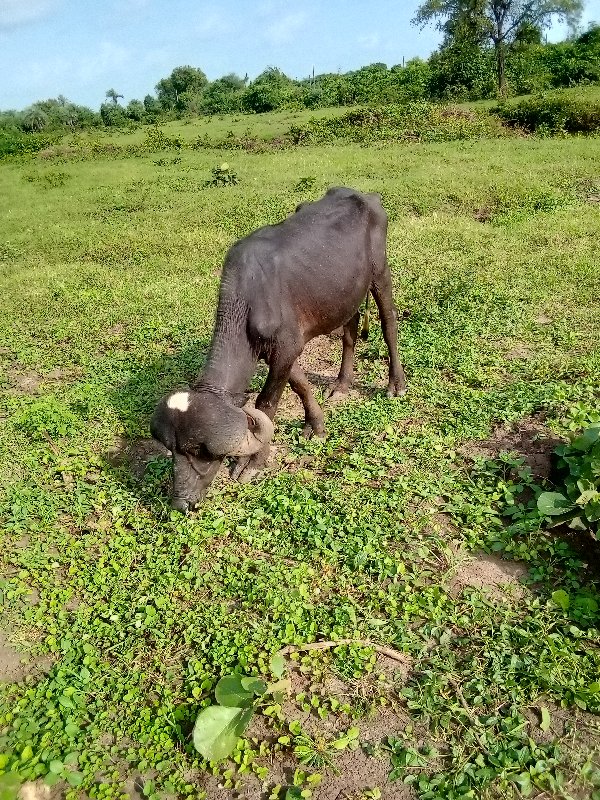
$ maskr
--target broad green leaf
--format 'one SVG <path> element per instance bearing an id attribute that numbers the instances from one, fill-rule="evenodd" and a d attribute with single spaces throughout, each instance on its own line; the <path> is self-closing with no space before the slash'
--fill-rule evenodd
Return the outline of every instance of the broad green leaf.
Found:
<path id="1" fill-rule="evenodd" d="M 232 708 L 246 708 L 250 706 L 254 699 L 254 693 L 244 688 L 242 682 L 241 676 L 233 674 L 221 678 L 217 684 L 215 691 L 215 697 L 219 705 Z"/>
<path id="2" fill-rule="evenodd" d="M 25 746 L 21 754 L 20 758 L 22 762 L 26 762 L 27 761 L 33 757 L 33 751 L 32 746 L 29 745 Z"/>
<path id="3" fill-rule="evenodd" d="M 570 599 L 568 593 L 561 589 L 553 592 L 551 597 L 553 602 L 561 608 L 566 611 L 569 607 L 570 603 Z"/>
<path id="4" fill-rule="evenodd" d="M 14 773 L 8 773 L 0 776 L 0 800 L 16 800 L 21 784 L 21 779 Z"/>
<path id="5" fill-rule="evenodd" d="M 585 531 L 587 528 L 581 516 L 576 516 L 571 519 L 568 525 L 569 528 L 573 530 Z"/>
<path id="6" fill-rule="evenodd" d="M 271 657 L 270 662 L 270 670 L 277 678 L 281 678 L 285 671 L 286 665 L 284 657 L 280 653 L 276 653 Z"/>
<path id="7" fill-rule="evenodd" d="M 560 515 L 574 508 L 573 503 L 566 497 L 562 494 L 553 492 L 544 492 L 538 497 L 537 504 L 538 510 L 545 516 L 549 516 Z"/>
<path id="8" fill-rule="evenodd" d="M 545 706 L 540 708 L 541 715 L 541 719 L 540 726 L 541 730 L 545 732 L 549 729 L 551 722 L 551 717 L 549 711 Z"/>
<path id="9" fill-rule="evenodd" d="M 593 597 L 581 594 L 575 596 L 573 600 L 573 607 L 581 611 L 588 613 L 593 613 L 597 612 L 598 608 L 598 603 Z"/>
<path id="10" fill-rule="evenodd" d="M 242 688 L 246 691 L 251 692 L 256 695 L 264 695 L 267 689 L 267 684 L 263 681 L 257 678 L 253 677 L 245 677 L 241 679 L 241 684 Z"/>
<path id="11" fill-rule="evenodd" d="M 80 772 L 76 771 L 66 773 L 66 779 L 70 786 L 74 788 L 80 786 L 84 779 L 84 775 Z"/>
<path id="12" fill-rule="evenodd" d="M 585 513 L 588 520 L 592 522 L 600 521 L 600 500 L 596 500 L 588 503 L 585 509 Z"/>
<path id="13" fill-rule="evenodd" d="M 528 797 L 531 793 L 533 789 L 530 774 L 525 772 L 513 778 L 523 796 Z"/>
<path id="14" fill-rule="evenodd" d="M 64 766 L 63 762 L 59 760 L 52 760 L 49 765 L 49 769 L 51 773 L 59 775 L 63 772 Z"/>
<path id="15" fill-rule="evenodd" d="M 267 690 L 268 693 L 273 694 L 284 692 L 289 692 L 291 688 L 291 678 L 285 678 L 268 685 Z"/>
<path id="16" fill-rule="evenodd" d="M 600 441 L 600 423 L 596 423 L 588 428 L 578 437 L 571 442 L 571 447 L 584 452 L 590 449 L 596 442 Z"/>
<path id="17" fill-rule="evenodd" d="M 196 749 L 206 759 L 210 761 L 219 761 L 229 756 L 234 750 L 238 740 L 248 726 L 253 714 L 253 709 L 246 709 L 238 707 L 210 706 L 200 712 L 196 721 L 193 732 L 193 742 Z"/>

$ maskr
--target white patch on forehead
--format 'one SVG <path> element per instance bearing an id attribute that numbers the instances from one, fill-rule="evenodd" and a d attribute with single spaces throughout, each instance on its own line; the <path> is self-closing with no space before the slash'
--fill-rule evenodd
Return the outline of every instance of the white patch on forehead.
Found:
<path id="1" fill-rule="evenodd" d="M 187 411 L 189 407 L 190 399 L 189 392 L 177 392 L 169 397 L 167 401 L 167 406 L 171 409 L 177 410 L 183 412 Z"/>

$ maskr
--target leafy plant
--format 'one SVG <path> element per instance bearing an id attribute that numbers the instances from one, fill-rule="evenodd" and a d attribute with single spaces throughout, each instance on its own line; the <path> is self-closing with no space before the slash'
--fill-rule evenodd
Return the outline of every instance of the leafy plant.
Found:
<path id="1" fill-rule="evenodd" d="M 294 738 L 294 752 L 301 764 L 313 768 L 329 767 L 336 771 L 333 759 L 338 752 L 347 749 L 354 749 L 358 747 L 359 728 L 353 726 L 344 734 L 334 739 L 329 740 L 322 736 L 312 737 L 305 733 L 301 732 Z"/>
<path id="2" fill-rule="evenodd" d="M 315 185 L 317 180 L 315 176 L 305 176 L 300 179 L 293 187 L 295 192 L 303 192 L 312 189 Z"/>
<path id="3" fill-rule="evenodd" d="M 193 732 L 193 744 L 200 754 L 209 761 L 215 762 L 227 758 L 234 750 L 238 741 L 248 726 L 257 708 L 271 695 L 276 703 L 281 701 L 284 692 L 289 691 L 291 680 L 282 678 L 285 667 L 282 656 L 276 655 L 271 659 L 271 671 L 279 679 L 270 685 L 256 677 L 233 674 L 223 676 L 216 685 L 215 696 L 218 705 L 212 705 L 202 710 L 196 720 Z"/>
<path id="4" fill-rule="evenodd" d="M 224 162 L 219 166 L 212 168 L 212 177 L 206 184 L 210 186 L 216 186 L 235 185 L 239 182 L 237 174 L 232 169 L 228 163 Z"/>
<path id="5" fill-rule="evenodd" d="M 554 450 L 558 457 L 557 474 L 560 478 L 560 491 L 541 493 L 537 500 L 538 511 L 550 522 L 551 527 L 566 523 L 571 529 L 597 531 L 600 518 L 600 421 L 585 429 L 580 435 L 574 437 L 569 444 L 560 446 Z"/>

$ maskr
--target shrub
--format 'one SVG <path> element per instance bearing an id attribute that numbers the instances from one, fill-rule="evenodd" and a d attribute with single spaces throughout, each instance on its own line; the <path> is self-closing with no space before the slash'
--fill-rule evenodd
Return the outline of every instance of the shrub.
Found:
<path id="1" fill-rule="evenodd" d="M 0 130 L 0 159 L 12 156 L 25 156 L 34 154 L 51 146 L 57 137 L 46 134 L 32 133 L 26 134 L 18 130 Z"/>
<path id="2" fill-rule="evenodd" d="M 563 132 L 570 133 L 592 133 L 600 130 L 600 103 L 554 93 L 556 94 L 544 94 L 525 99 L 516 104 L 502 104 L 495 109 L 495 113 L 507 124 L 514 127 L 518 127 L 531 132 L 539 132 L 543 131 L 551 133 Z"/>
<path id="3" fill-rule="evenodd" d="M 350 111 L 339 117 L 323 120 L 311 119 L 305 126 L 292 126 L 288 134 L 296 144 L 307 143 L 325 143 L 340 139 L 367 143 L 372 141 L 385 140 L 425 142 L 446 141 L 501 135 L 505 132 L 501 124 L 491 116 L 453 107 L 420 101 L 399 105 L 389 105 L 376 108 L 364 107 Z"/>
<path id="4" fill-rule="evenodd" d="M 148 131 L 145 139 L 142 145 L 142 149 L 149 151 L 157 151 L 169 149 L 173 149 L 180 150 L 183 146 L 182 140 L 178 137 L 168 137 L 160 127 L 156 126 L 152 126 Z"/>

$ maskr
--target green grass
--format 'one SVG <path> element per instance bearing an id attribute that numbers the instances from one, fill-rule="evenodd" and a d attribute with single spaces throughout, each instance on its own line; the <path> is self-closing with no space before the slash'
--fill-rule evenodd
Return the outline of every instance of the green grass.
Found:
<path id="1" fill-rule="evenodd" d="M 600 101 L 600 86 L 596 85 L 586 86 L 581 85 L 574 87 L 549 90 L 543 94 L 554 94 L 577 100 L 586 100 L 590 102 L 596 102 Z M 459 107 L 483 110 L 489 110 L 494 108 L 498 102 L 496 99 L 481 100 L 459 103 Z M 534 96 L 533 94 L 525 94 L 508 98 L 508 103 L 516 103 Z"/>
<path id="2" fill-rule="evenodd" d="M 165 122 L 160 126 L 168 137 L 178 138 L 187 143 L 193 142 L 199 137 L 207 136 L 212 140 L 224 140 L 231 131 L 238 138 L 250 131 L 253 136 L 265 139 L 272 139 L 287 132 L 291 126 L 304 124 L 311 118 L 323 119 L 337 116 L 345 111 L 345 108 L 333 107 L 327 108 L 279 111 L 260 115 L 242 113 L 217 115 Z M 131 132 L 115 131 L 108 129 L 87 132 L 81 135 L 83 140 L 90 139 L 99 139 L 113 141 L 120 145 L 142 143 L 149 126 L 141 125 Z"/>
<path id="3" fill-rule="evenodd" d="M 334 737 L 318 729 L 325 716 L 341 728 L 361 727 L 363 745 L 425 798 L 509 797 L 532 782 L 553 797 L 590 796 L 598 785 L 598 739 L 593 716 L 600 708 L 597 614 L 581 598 L 597 598 L 595 576 L 584 570 L 580 556 L 524 515 L 502 516 L 531 481 L 513 458 L 473 468 L 459 450 L 493 430 L 543 411 L 557 434 L 584 421 L 598 402 L 599 345 L 599 139 L 512 139 L 442 144 L 302 147 L 264 155 L 186 150 L 136 158 L 37 161 L 1 164 L 0 302 L 3 320 L 0 345 L 0 606 L 3 631 L 31 657 L 51 655 L 49 672 L 0 687 L 0 770 L 70 781 L 74 796 L 119 797 L 128 778 L 143 775 L 145 797 L 197 797 L 208 771 L 230 788 L 251 776 L 271 788 L 299 752 L 313 764 Z M 301 419 L 279 420 L 275 439 L 288 456 L 278 469 L 250 487 L 219 480 L 201 510 L 187 519 L 168 510 L 169 463 L 158 457 L 141 478 L 108 455 L 117 443 L 147 437 L 149 416 L 160 395 L 197 374 L 208 346 L 223 255 L 235 238 L 287 214 L 336 183 L 381 192 L 390 217 L 389 249 L 397 306 L 407 312 L 398 337 L 411 391 L 395 402 L 377 394 L 328 409 L 326 441 L 300 440 Z M 284 645 L 343 638 L 380 642 L 406 654 L 412 666 L 408 680 L 378 681 L 371 648 L 355 645 L 299 659 L 306 682 L 300 697 L 266 709 L 255 737 L 239 747 L 233 764 L 210 768 L 194 753 L 189 733 L 199 709 L 210 703 L 217 678 L 233 669 L 268 676 L 269 657 Z M 477 589 L 450 590 L 460 553 L 484 548 L 519 559 L 531 573 L 520 598 L 492 602 Z M 254 123 L 258 134 L 286 129 L 297 118 L 277 116 L 173 125 L 168 134 L 195 137 L 209 123 L 213 134 Z M 374 325 L 370 340 L 358 346 L 359 381 L 379 386 L 386 374 L 382 336 Z M 368 740 L 370 715 L 382 706 L 408 729 L 385 748 Z M 238 175 L 237 187 L 205 188 L 212 168 L 226 159 Z M 334 673 L 351 699 L 340 700 L 326 682 Z M 552 712 L 549 733 L 539 728 L 541 707 Z M 572 599 L 567 609 L 551 597 L 560 588 Z M 309 192 L 294 189 L 304 177 L 316 178 Z M 567 708 L 567 731 L 558 726 L 561 707 Z M 334 778 L 331 769 L 322 769 L 324 786 Z"/>

